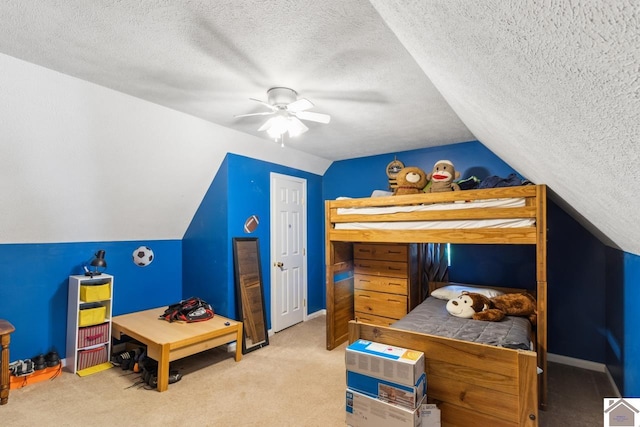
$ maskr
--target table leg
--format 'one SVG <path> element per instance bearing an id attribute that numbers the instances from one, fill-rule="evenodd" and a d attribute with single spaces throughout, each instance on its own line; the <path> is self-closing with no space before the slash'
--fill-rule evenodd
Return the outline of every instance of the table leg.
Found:
<path id="1" fill-rule="evenodd" d="M 159 359 L 158 364 L 158 375 L 157 379 L 158 381 L 157 388 L 159 392 L 163 392 L 168 389 L 168 385 L 170 358 L 170 348 L 168 344 L 166 345 L 162 345 Z"/>
<path id="2" fill-rule="evenodd" d="M 244 337 L 243 336 L 243 324 L 240 322 L 238 325 L 237 331 L 236 352 L 235 357 L 235 361 L 237 362 L 241 361 L 242 357 L 242 341 Z"/>

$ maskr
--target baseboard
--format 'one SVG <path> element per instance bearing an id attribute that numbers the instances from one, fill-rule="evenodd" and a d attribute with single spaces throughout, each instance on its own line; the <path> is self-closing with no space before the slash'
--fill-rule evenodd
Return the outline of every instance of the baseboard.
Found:
<path id="1" fill-rule="evenodd" d="M 611 385 L 615 392 L 615 396 L 613 397 L 622 397 L 622 395 L 619 390 L 616 383 L 615 382 L 608 369 L 606 369 L 606 373 L 609 381 Z"/>
<path id="2" fill-rule="evenodd" d="M 322 309 L 307 315 L 306 320 L 310 320 L 321 316 L 326 316 L 326 309 Z"/>
<path id="3" fill-rule="evenodd" d="M 601 363 L 580 359 L 570 357 L 551 353 L 547 353 L 547 361 L 572 366 L 593 371 L 601 372 L 603 373 L 607 372 L 606 365 Z"/>
<path id="4" fill-rule="evenodd" d="M 614 380 L 605 364 L 591 361 L 564 356 L 551 353 L 547 353 L 547 361 L 567 365 L 598 372 L 605 373 L 609 381 L 615 392 L 616 396 L 612 397 L 621 397 L 621 394 Z"/>

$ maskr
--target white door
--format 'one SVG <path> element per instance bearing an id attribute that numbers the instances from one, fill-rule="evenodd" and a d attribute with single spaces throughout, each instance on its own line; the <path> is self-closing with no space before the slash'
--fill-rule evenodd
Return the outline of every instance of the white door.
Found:
<path id="1" fill-rule="evenodd" d="M 275 333 L 302 321 L 306 318 L 306 293 L 307 289 L 306 262 L 306 179 L 271 173 L 271 298 L 272 328 Z"/>

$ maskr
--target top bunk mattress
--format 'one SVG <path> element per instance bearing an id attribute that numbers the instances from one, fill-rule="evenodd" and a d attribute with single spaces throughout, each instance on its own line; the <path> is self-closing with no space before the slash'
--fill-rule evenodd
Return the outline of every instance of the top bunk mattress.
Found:
<path id="1" fill-rule="evenodd" d="M 531 350 L 532 344 L 530 340 L 531 324 L 528 319 L 523 317 L 507 316 L 500 322 L 493 322 L 459 318 L 451 315 L 446 310 L 446 300 L 429 297 L 403 318 L 391 325 L 393 328 L 401 329 L 444 337 L 514 349 Z"/>
<path id="2" fill-rule="evenodd" d="M 523 218 L 456 220 L 439 221 L 435 220 L 425 221 L 375 221 L 374 215 L 380 215 L 400 213 L 461 210 L 468 209 L 512 208 L 525 206 L 526 202 L 524 198 L 503 198 L 499 199 L 481 200 L 467 202 L 441 203 L 430 204 L 374 207 L 338 208 L 337 215 L 355 214 L 360 215 L 372 215 L 372 221 L 336 223 L 334 229 L 349 229 L 354 230 L 361 229 L 414 230 L 437 229 L 502 228 L 525 227 L 535 225 L 535 220 L 531 218 Z"/>

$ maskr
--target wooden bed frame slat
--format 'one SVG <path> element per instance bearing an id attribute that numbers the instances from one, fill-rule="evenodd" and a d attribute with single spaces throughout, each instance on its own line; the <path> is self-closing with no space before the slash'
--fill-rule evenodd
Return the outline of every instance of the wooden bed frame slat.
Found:
<path id="1" fill-rule="evenodd" d="M 428 396 L 437 401 L 442 412 L 443 425 L 452 426 L 486 425 L 499 426 L 538 426 L 538 408 L 544 408 L 547 399 L 546 380 L 547 346 L 546 185 L 530 185 L 526 186 L 414 195 L 325 201 L 326 237 L 327 323 L 327 348 L 331 350 L 348 338 L 349 342 L 362 339 L 418 350 L 425 353 L 427 378 Z M 352 298 L 354 282 L 347 280 L 335 281 L 337 276 L 342 278 L 351 266 L 353 242 L 376 243 L 447 243 L 470 244 L 519 244 L 536 245 L 536 276 L 535 291 L 538 309 L 538 320 L 534 340 L 536 352 L 509 349 L 490 346 L 351 321 L 346 332 L 343 321 L 354 318 Z M 336 223 L 357 222 L 469 219 L 484 219 L 488 218 L 535 218 L 535 225 L 514 228 L 437 229 L 417 230 L 359 230 L 335 229 Z M 363 207 L 424 204 L 515 197 L 526 198 L 524 207 L 434 211 L 388 215 L 359 215 L 337 216 L 337 209 L 343 207 Z M 537 366 L 543 370 L 541 374 L 537 374 Z"/>
<path id="2" fill-rule="evenodd" d="M 497 244 L 535 244 L 538 236 L 534 228 L 511 228 L 507 229 L 487 228 L 478 228 L 471 230 L 374 230 L 332 230 L 328 232 L 328 236 L 331 241 L 353 242 L 357 241 L 374 242 L 415 243 L 419 242 L 430 243 Z"/>
<path id="3" fill-rule="evenodd" d="M 376 222 L 394 222 L 417 221 L 434 221 L 469 220 L 498 219 L 527 218 L 536 218 L 536 211 L 535 207 L 515 207 L 513 208 L 493 208 L 490 213 L 485 209 L 475 208 L 441 211 L 434 211 L 402 212 L 383 214 L 378 214 L 374 217 Z M 369 222 L 366 218 L 372 215 L 349 214 L 338 214 L 336 209 L 331 209 L 331 220 L 335 223 L 364 222 Z"/>

